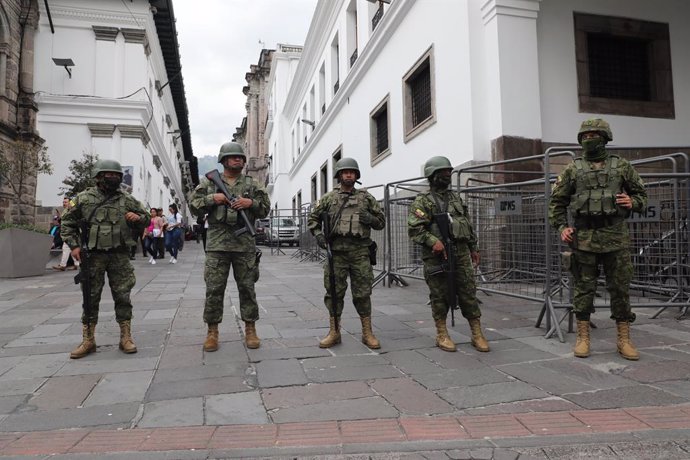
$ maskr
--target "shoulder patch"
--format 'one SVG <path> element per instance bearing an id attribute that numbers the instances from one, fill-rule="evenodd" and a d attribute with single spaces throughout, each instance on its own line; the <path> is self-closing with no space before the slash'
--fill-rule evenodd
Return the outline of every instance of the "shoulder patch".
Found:
<path id="1" fill-rule="evenodd" d="M 414 212 L 414 215 L 419 218 L 423 218 L 427 215 L 420 209 L 416 209 Z"/>

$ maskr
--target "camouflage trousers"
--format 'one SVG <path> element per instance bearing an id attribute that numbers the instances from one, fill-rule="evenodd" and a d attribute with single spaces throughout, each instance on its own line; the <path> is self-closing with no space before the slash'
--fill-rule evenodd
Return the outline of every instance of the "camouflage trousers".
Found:
<path id="1" fill-rule="evenodd" d="M 634 322 L 636 316 L 631 310 L 629 299 L 629 287 L 633 274 L 633 268 L 628 248 L 617 251 L 606 253 L 596 253 L 577 250 L 573 250 L 573 263 L 571 269 L 574 283 L 574 312 L 579 320 L 587 320 L 594 309 L 593 305 L 597 286 L 597 280 L 599 276 L 599 264 L 603 266 L 607 289 L 610 295 L 610 302 L 611 318 L 620 321 Z"/>
<path id="2" fill-rule="evenodd" d="M 324 286 L 326 290 L 324 302 L 331 316 L 341 317 L 344 306 L 344 298 L 347 288 L 347 277 L 350 276 L 352 298 L 356 310 L 361 317 L 371 316 L 371 298 L 373 278 L 373 273 L 367 246 L 346 251 L 333 251 L 336 294 L 335 310 L 333 309 L 330 291 L 329 275 L 330 271 L 328 261 L 324 265 Z"/>
<path id="3" fill-rule="evenodd" d="M 83 324 L 98 323 L 99 305 L 105 282 L 105 275 L 107 272 L 109 285 L 114 303 L 115 316 L 118 322 L 131 320 L 133 307 L 130 298 L 130 293 L 136 282 L 133 268 L 129 260 L 128 252 L 91 252 L 89 258 L 89 266 L 88 274 L 91 285 L 90 306 L 90 312 L 83 311 L 81 319 Z"/>
<path id="4" fill-rule="evenodd" d="M 224 296 L 231 267 L 238 290 L 241 316 L 242 321 L 257 321 L 259 317 L 258 305 L 256 300 L 255 285 L 259 277 L 259 270 L 255 252 L 236 252 L 208 251 L 206 255 L 204 278 L 206 285 L 206 295 L 203 318 L 207 324 L 214 324 L 222 322 L 224 305 Z"/>
<path id="5" fill-rule="evenodd" d="M 481 317 L 481 313 L 476 295 L 476 287 L 472 262 L 467 244 L 457 243 L 456 248 L 456 271 L 455 282 L 458 304 L 463 315 L 467 320 Z M 437 267 L 441 263 L 440 258 L 424 260 L 424 276 L 430 292 L 429 296 L 434 320 L 446 319 L 449 310 L 447 298 L 448 289 L 447 272 L 441 272 L 432 275 L 428 273 L 432 267 Z"/>

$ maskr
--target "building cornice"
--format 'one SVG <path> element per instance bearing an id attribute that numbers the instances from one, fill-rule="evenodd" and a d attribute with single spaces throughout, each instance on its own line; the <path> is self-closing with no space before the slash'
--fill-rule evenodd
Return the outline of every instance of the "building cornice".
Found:
<path id="1" fill-rule="evenodd" d="M 92 28 L 95 34 L 96 40 L 109 41 L 116 41 L 117 36 L 120 30 L 116 27 L 102 26 L 92 25 Z"/>
<path id="2" fill-rule="evenodd" d="M 150 137 L 147 131 L 143 126 L 137 125 L 120 125 L 120 124 L 116 126 L 119 131 L 122 138 L 133 138 L 140 139 L 145 147 L 150 141 Z"/>
<path id="3" fill-rule="evenodd" d="M 122 33 L 126 43 L 130 43 L 145 44 L 147 38 L 145 29 L 137 28 L 121 28 L 120 30 Z"/>
<path id="4" fill-rule="evenodd" d="M 294 176 L 309 156 L 348 99 L 350 95 L 367 73 L 372 64 L 383 50 L 385 46 L 404 19 L 407 13 L 417 0 L 397 0 L 391 4 L 359 57 L 346 76 L 340 88 L 323 116 L 319 121 L 306 144 L 289 171 L 289 177 L 294 179 Z M 291 121 L 299 111 L 299 102 L 292 108 L 293 112 L 288 112 L 287 104 L 282 116 Z M 302 84 L 303 92 L 297 101 L 301 101 L 306 94 L 307 86 Z"/>
<path id="5" fill-rule="evenodd" d="M 114 124 L 92 123 L 88 123 L 87 125 L 90 131 L 92 138 L 112 138 L 113 136 L 116 125 Z"/>
<path id="6" fill-rule="evenodd" d="M 146 21 L 146 16 L 135 12 L 129 12 L 127 14 L 111 12 L 107 12 L 100 10 L 94 10 L 83 8 L 55 7 L 51 5 L 50 10 L 52 18 L 63 18 L 74 19 L 86 22 L 102 22 L 124 24 L 130 24 L 134 26 L 139 26 L 139 21 Z"/>
<path id="7" fill-rule="evenodd" d="M 496 16 L 509 16 L 537 19 L 541 0 L 486 0 L 481 8 L 482 18 L 485 25 L 492 21 Z"/>

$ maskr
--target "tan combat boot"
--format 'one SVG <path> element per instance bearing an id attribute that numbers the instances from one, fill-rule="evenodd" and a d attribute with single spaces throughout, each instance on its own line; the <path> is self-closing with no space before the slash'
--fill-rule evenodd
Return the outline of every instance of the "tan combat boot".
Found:
<path id="1" fill-rule="evenodd" d="M 630 360 L 639 360 L 639 353 L 632 343 L 630 337 L 630 322 L 617 322 L 617 348 L 620 355 L 624 358 Z"/>
<path id="2" fill-rule="evenodd" d="M 96 351 L 95 334 L 95 329 L 96 323 L 90 324 L 83 324 L 82 328 L 83 334 L 83 339 L 81 343 L 70 353 L 70 358 L 74 359 L 78 359 L 83 357 L 91 353 Z"/>
<path id="3" fill-rule="evenodd" d="M 207 337 L 203 345 L 203 350 L 207 352 L 213 352 L 218 350 L 219 346 L 218 342 L 219 334 L 218 324 L 216 323 L 214 324 L 208 324 L 208 328 Z"/>
<path id="4" fill-rule="evenodd" d="M 437 346 L 444 351 L 453 352 L 457 350 L 455 343 L 449 337 L 446 325 L 446 319 L 435 319 L 436 330 L 437 328 L 436 346 Z"/>
<path id="5" fill-rule="evenodd" d="M 577 335 L 575 347 L 573 348 L 574 356 L 581 358 L 585 358 L 590 356 L 590 320 L 577 320 Z"/>
<path id="6" fill-rule="evenodd" d="M 483 335 L 481 328 L 480 318 L 473 318 L 468 321 L 471 328 L 471 343 L 473 347 L 477 350 L 481 352 L 489 352 L 490 350 L 488 342 Z"/>
<path id="7" fill-rule="evenodd" d="M 120 336 L 119 349 L 128 354 L 136 353 L 137 349 L 135 344 L 131 336 L 131 320 L 126 320 L 119 323 L 120 329 Z"/>
<path id="8" fill-rule="evenodd" d="M 362 331 L 362 341 L 368 348 L 373 349 L 380 349 L 380 343 L 378 339 L 374 335 L 372 329 L 371 320 L 371 316 L 367 317 L 361 317 Z"/>
<path id="9" fill-rule="evenodd" d="M 247 348 L 256 349 L 260 347 L 260 340 L 256 333 L 255 322 L 245 321 L 245 341 Z"/>
<path id="10" fill-rule="evenodd" d="M 329 348 L 337 344 L 341 343 L 341 336 L 340 332 L 339 327 L 336 326 L 336 318 L 330 316 L 330 326 L 329 333 L 319 343 L 319 348 Z"/>

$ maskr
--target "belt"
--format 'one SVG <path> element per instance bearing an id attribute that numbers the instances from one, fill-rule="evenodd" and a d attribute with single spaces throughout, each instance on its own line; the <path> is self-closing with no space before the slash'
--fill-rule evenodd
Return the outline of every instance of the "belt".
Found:
<path id="1" fill-rule="evenodd" d="M 576 229 L 597 229 L 614 226 L 624 221 L 624 218 L 617 216 L 591 216 L 593 217 L 581 218 L 577 218 L 574 223 Z"/>

